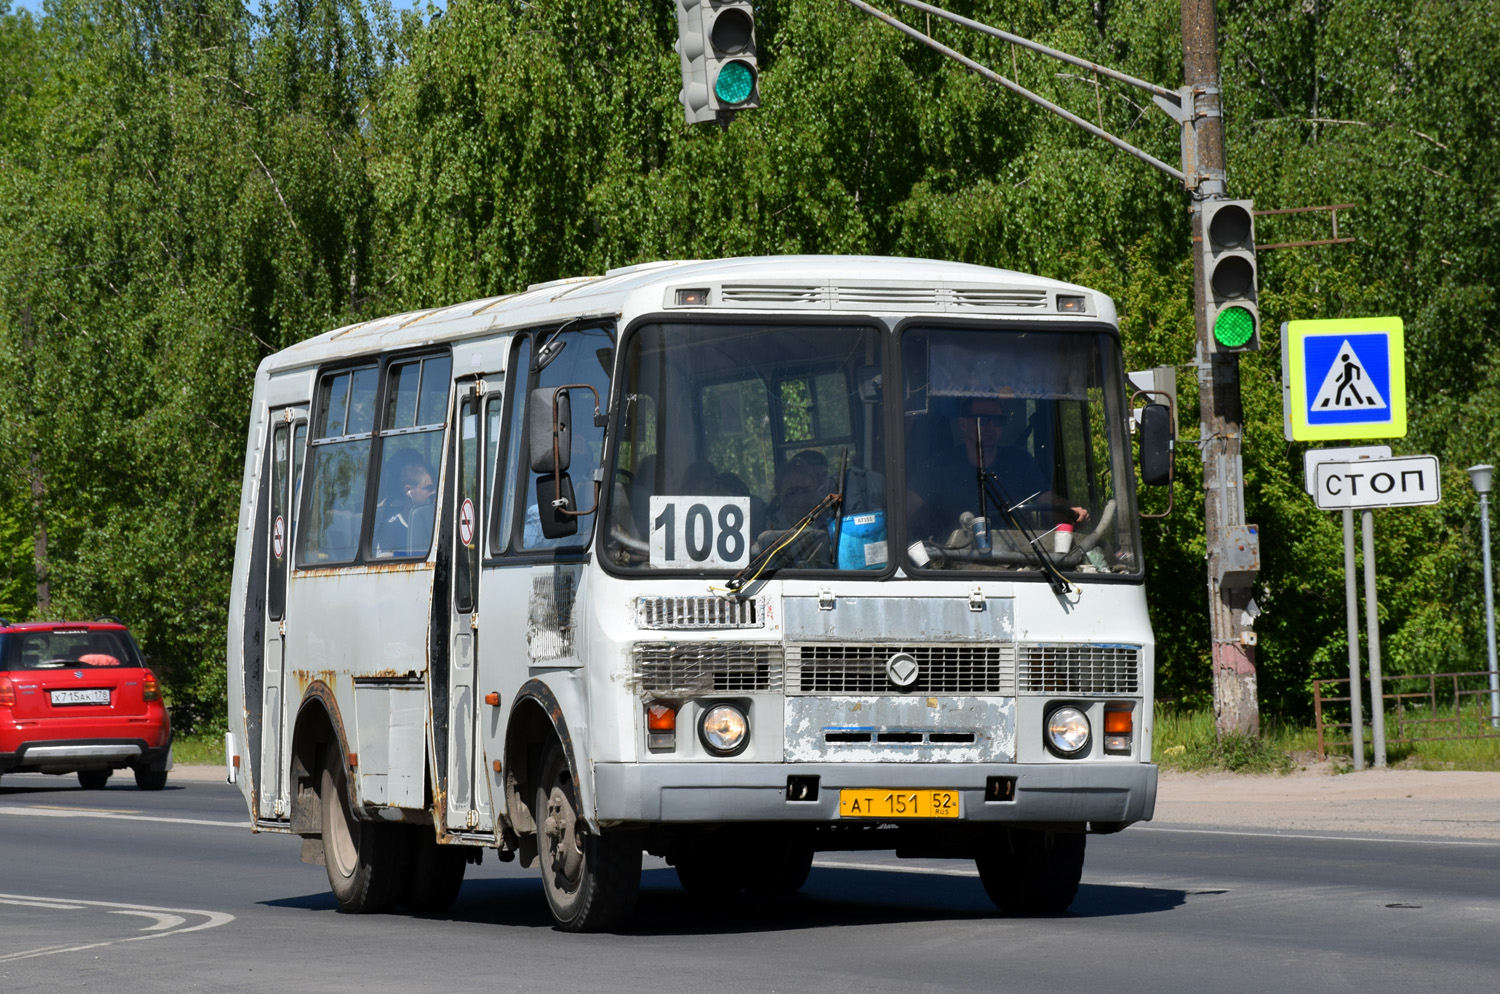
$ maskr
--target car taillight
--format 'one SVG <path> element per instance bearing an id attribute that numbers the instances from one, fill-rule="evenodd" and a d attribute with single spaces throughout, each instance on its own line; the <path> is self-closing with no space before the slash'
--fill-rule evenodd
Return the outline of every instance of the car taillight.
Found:
<path id="1" fill-rule="evenodd" d="M 10 678 L 4 676 L 0 676 L 0 706 L 14 706 L 16 701 L 14 685 Z"/>
<path id="2" fill-rule="evenodd" d="M 160 689 L 158 681 L 154 674 L 148 670 L 145 674 L 142 684 L 142 695 L 145 702 L 157 701 L 161 699 Z"/>

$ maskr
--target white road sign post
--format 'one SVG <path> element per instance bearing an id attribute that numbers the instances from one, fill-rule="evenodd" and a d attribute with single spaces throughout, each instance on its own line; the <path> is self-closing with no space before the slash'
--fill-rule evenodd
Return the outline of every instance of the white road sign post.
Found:
<path id="1" fill-rule="evenodd" d="M 1356 770 L 1363 767 L 1363 733 L 1360 711 L 1354 596 L 1354 561 L 1352 515 L 1355 508 L 1361 509 L 1367 630 L 1370 664 L 1372 741 L 1375 767 L 1386 767 L 1386 752 L 1378 616 L 1374 564 L 1373 508 L 1439 504 L 1442 491 L 1437 457 L 1433 456 L 1383 457 L 1369 451 L 1385 447 L 1369 447 L 1306 454 L 1306 466 L 1312 478 L 1312 491 L 1317 508 L 1343 510 L 1345 527 L 1346 606 L 1350 637 L 1350 679 L 1351 731 Z M 1341 459 L 1325 459 L 1330 455 L 1346 456 Z"/>
<path id="2" fill-rule="evenodd" d="M 1345 507 L 1342 512 L 1345 572 L 1346 620 L 1351 743 L 1358 743 L 1360 747 L 1352 749 L 1354 771 L 1365 769 L 1363 703 L 1362 697 L 1360 649 L 1358 635 L 1358 597 L 1356 589 L 1356 562 L 1353 509 Z M 1365 460 L 1389 458 L 1392 453 L 1388 445 L 1375 445 L 1324 449 L 1309 449 L 1304 453 L 1305 489 L 1309 496 L 1316 496 L 1316 468 L 1323 462 L 1356 462 Z"/>

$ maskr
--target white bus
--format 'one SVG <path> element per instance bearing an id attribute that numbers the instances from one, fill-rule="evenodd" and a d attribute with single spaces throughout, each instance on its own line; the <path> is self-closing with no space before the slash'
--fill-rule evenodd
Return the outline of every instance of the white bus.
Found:
<path id="1" fill-rule="evenodd" d="M 775 257 L 649 264 L 531 287 L 524 293 L 388 317 L 334 330 L 265 359 L 255 377 L 229 617 L 229 775 L 245 794 L 255 831 L 301 835 L 303 860 L 324 865 L 341 910 L 446 909 L 484 849 L 540 867 L 550 911 L 564 930 L 605 929 L 632 910 L 645 852 L 666 859 L 690 893 L 726 897 L 797 891 L 817 851 L 891 849 L 899 856 L 973 859 L 994 902 L 1011 912 L 1060 912 L 1076 895 L 1088 833 L 1111 833 L 1153 815 L 1153 643 L 1143 583 L 1130 407 L 1112 300 L 1080 286 L 974 265 L 886 258 Z M 1140 456 L 1159 467 L 1169 451 L 1165 417 L 1144 418 Z"/>

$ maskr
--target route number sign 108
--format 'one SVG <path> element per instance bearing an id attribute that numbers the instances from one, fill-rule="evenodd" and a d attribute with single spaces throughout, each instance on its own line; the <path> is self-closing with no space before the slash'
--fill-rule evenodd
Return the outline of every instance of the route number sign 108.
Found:
<path id="1" fill-rule="evenodd" d="M 651 564 L 659 568 L 702 569 L 740 568 L 748 563 L 751 543 L 750 526 L 750 501 L 749 497 L 697 496 L 654 496 L 650 498 L 649 512 L 651 521 L 650 546 Z"/>

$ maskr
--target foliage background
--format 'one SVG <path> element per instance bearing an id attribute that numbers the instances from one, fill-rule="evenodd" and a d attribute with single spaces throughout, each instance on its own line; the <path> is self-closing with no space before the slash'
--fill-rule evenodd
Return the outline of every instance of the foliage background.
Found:
<path id="1" fill-rule="evenodd" d="M 14 619 L 116 613 L 127 619 L 166 675 L 179 725 L 209 732 L 222 722 L 225 613 L 252 370 L 267 353 L 347 321 L 523 288 L 529 283 L 653 259 L 806 251 L 913 255 L 1003 266 L 1097 286 L 1118 301 L 1130 368 L 1178 366 L 1183 436 L 1174 516 L 1147 528 L 1161 697 L 1189 706 L 1207 703 L 1209 681 L 1186 194 L 1165 177 L 921 48 L 836 0 L 763 0 L 757 7 L 763 106 L 724 131 L 682 124 L 673 6 L 663 0 L 459 0 L 418 14 L 344 0 L 47 0 L 40 18 L 0 4 L 0 615 Z M 1293 718 L 1309 712 L 1309 680 L 1345 672 L 1339 519 L 1314 509 L 1302 489 L 1302 447 L 1282 441 L 1277 325 L 1286 319 L 1397 314 L 1406 318 L 1412 431 L 1397 453 L 1435 452 L 1445 466 L 1443 505 L 1378 514 L 1381 619 L 1386 672 L 1477 670 L 1485 665 L 1476 504 L 1462 467 L 1495 458 L 1500 435 L 1500 352 L 1485 333 L 1496 324 L 1500 210 L 1489 178 L 1500 174 L 1500 0 L 1222 0 L 1219 9 L 1231 192 L 1264 208 L 1351 203 L 1339 226 L 1356 244 L 1265 252 L 1260 260 L 1264 350 L 1243 360 L 1247 505 L 1263 534 L 1258 663 L 1263 706 Z M 960 0 L 951 9 L 1172 87 L 1181 80 L 1179 6 L 1154 0 Z M 1175 128 L 1134 93 L 937 22 L 931 34 L 1170 162 L 1179 156 Z M 1326 237 L 1325 220 L 1263 217 L 1260 242 Z M 44 528 L 51 609 L 38 607 L 35 543 Z"/>

